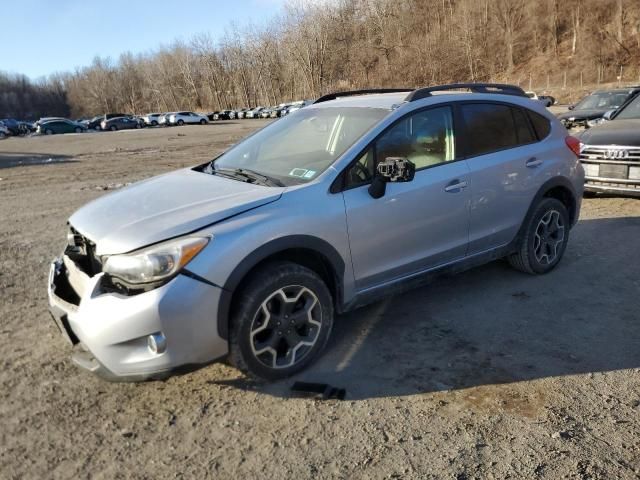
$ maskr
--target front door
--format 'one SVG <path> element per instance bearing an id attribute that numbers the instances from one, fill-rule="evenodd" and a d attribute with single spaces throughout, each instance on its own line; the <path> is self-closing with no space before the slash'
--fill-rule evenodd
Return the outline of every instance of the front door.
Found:
<path id="1" fill-rule="evenodd" d="M 411 275 L 464 257 L 467 249 L 469 224 L 469 205 L 468 168 L 465 160 L 457 160 L 453 122 L 453 112 L 450 106 L 440 106 L 408 115 L 386 130 L 348 171 L 344 196 L 352 258 L 357 290 L 362 290 Z M 375 170 L 376 161 L 388 157 L 401 157 L 409 159 L 416 165 L 415 178 L 410 182 L 388 183 L 385 195 L 377 200 L 368 194 L 368 186 Z"/>

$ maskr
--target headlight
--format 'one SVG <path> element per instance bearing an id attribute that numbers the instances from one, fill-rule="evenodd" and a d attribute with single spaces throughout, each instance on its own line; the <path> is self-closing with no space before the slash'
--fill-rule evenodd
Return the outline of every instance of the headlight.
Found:
<path id="1" fill-rule="evenodd" d="M 600 124 L 605 122 L 605 119 L 603 118 L 595 118 L 597 119 L 587 120 L 587 125 L 590 127 L 594 127 Z"/>
<path id="2" fill-rule="evenodd" d="M 104 272 L 132 284 L 139 284 L 150 283 L 169 278 L 177 273 L 199 253 L 209 242 L 210 238 L 191 237 L 176 240 L 153 246 L 133 253 L 108 256 L 102 268 Z"/>

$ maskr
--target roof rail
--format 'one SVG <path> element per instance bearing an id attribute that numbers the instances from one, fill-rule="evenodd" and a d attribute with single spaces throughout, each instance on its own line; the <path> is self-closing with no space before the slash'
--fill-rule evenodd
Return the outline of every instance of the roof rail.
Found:
<path id="1" fill-rule="evenodd" d="M 386 93 L 414 92 L 414 88 L 380 88 L 378 89 L 366 89 L 347 91 L 340 92 L 336 92 L 324 95 L 315 100 L 314 104 L 334 100 L 338 98 L 352 96 L 369 94 Z"/>
<path id="2" fill-rule="evenodd" d="M 521 96 L 525 97 L 526 95 L 523 89 L 516 85 L 487 83 L 455 83 L 417 89 L 411 92 L 404 100 L 408 102 L 414 101 L 425 98 L 430 97 L 432 92 L 467 89 L 475 93 L 490 93 L 508 95 Z"/>

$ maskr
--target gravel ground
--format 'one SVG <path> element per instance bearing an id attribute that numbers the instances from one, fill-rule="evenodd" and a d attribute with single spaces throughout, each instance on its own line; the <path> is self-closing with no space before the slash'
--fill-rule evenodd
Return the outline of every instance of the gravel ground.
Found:
<path id="1" fill-rule="evenodd" d="M 499 261 L 339 317 L 330 345 L 323 358 L 296 380 L 327 382 L 346 389 L 345 401 L 293 398 L 289 391 L 293 380 L 267 385 L 252 383 L 226 364 L 217 364 L 161 382 L 135 384 L 107 383 L 76 369 L 69 360 L 69 351 L 47 314 L 46 279 L 49 262 L 63 248 L 66 218 L 84 203 L 122 184 L 206 160 L 265 122 L 248 120 L 203 126 L 4 140 L 0 142 L 0 390 L 0 478 L 438 478 L 471 479 L 510 478 L 587 479 L 640 478 L 640 262 L 637 257 L 640 234 L 640 199 L 612 198 L 585 199 L 580 222 L 574 230 L 564 259 L 555 271 L 543 277 L 526 277 Z"/>

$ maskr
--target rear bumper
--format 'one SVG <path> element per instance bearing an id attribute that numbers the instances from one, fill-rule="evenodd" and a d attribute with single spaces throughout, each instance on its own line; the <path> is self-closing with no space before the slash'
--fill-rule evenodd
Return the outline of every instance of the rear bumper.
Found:
<path id="1" fill-rule="evenodd" d="M 110 380 L 142 380 L 167 376 L 177 369 L 209 363 L 227 354 L 228 349 L 227 341 L 218 336 L 215 314 L 222 291 L 218 288 L 182 275 L 176 277 L 166 284 L 156 289 L 130 296 L 103 291 L 103 273 L 90 278 L 77 268 L 66 256 L 53 262 L 49 272 L 48 293 L 50 311 L 63 336 L 73 345 L 72 359 L 77 366 Z M 153 352 L 148 345 L 149 335 L 160 334 L 166 338 L 166 348 L 161 352 Z"/>

